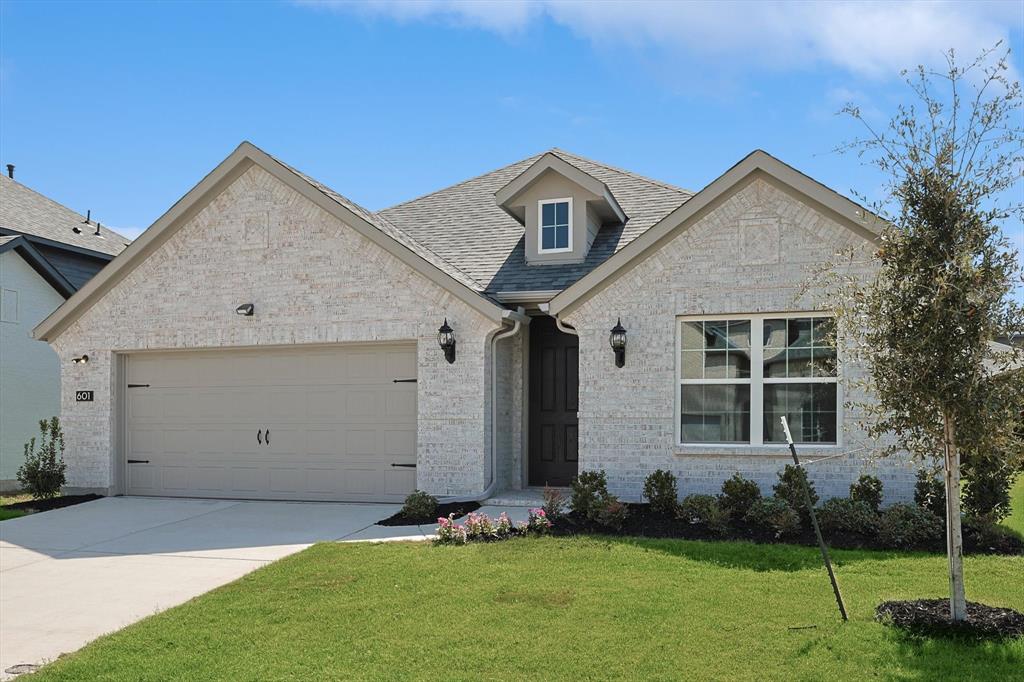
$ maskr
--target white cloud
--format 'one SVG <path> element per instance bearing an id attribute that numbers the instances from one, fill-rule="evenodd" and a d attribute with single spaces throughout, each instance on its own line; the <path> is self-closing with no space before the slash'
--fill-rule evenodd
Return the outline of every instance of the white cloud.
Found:
<path id="1" fill-rule="evenodd" d="M 756 64 L 763 68 L 781 69 L 820 65 L 838 67 L 859 76 L 886 77 L 919 63 L 939 64 L 943 50 L 953 47 L 966 59 L 1007 36 L 1011 26 L 1020 24 L 1019 5 L 1015 2 L 808 2 L 735 0 L 731 2 L 659 2 L 648 0 L 589 2 L 574 0 L 476 0 L 411 0 L 354 2 L 298 0 L 299 4 L 406 22 L 427 20 L 492 31 L 508 37 L 520 33 L 544 16 L 593 43 L 598 49 L 614 50 L 624 46 L 715 59 L 721 64 Z"/>

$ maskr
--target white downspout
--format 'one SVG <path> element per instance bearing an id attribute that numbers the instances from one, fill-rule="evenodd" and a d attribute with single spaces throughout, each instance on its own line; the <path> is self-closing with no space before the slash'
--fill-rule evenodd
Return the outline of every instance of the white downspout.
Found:
<path id="1" fill-rule="evenodd" d="M 478 494 L 442 498 L 441 502 L 470 502 L 481 501 L 493 496 L 496 491 L 498 478 L 497 471 L 497 341 L 513 336 L 518 333 L 523 324 L 529 324 L 530 320 L 526 314 L 524 308 L 520 307 L 517 311 L 505 311 L 502 316 L 503 324 L 509 320 L 513 320 L 513 326 L 509 329 L 497 333 L 490 339 L 491 361 L 491 410 L 490 433 L 490 479 L 482 492 Z"/>

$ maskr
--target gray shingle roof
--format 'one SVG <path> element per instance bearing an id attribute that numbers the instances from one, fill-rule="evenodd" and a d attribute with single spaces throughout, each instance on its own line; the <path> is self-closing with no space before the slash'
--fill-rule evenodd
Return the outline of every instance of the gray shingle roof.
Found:
<path id="1" fill-rule="evenodd" d="M 5 176 L 0 174 L 0 227 L 20 233 L 70 245 L 109 255 L 117 255 L 130 243 L 129 239 L 105 227 L 100 227 L 100 236 L 95 236 L 95 223 L 85 224 L 86 217 Z M 75 226 L 82 231 L 79 235 L 72 230 Z"/>
<path id="2" fill-rule="evenodd" d="M 689 199 L 692 192 L 584 158 L 559 149 L 551 149 L 552 153 L 606 184 L 629 218 L 625 225 L 605 225 L 598 235 L 585 261 L 581 264 L 528 266 L 525 259 L 524 227 L 495 204 L 494 194 L 540 158 L 539 154 L 425 196 L 385 209 L 377 214 L 483 285 L 483 290 L 490 295 L 508 291 L 561 290 L 572 284 Z"/>

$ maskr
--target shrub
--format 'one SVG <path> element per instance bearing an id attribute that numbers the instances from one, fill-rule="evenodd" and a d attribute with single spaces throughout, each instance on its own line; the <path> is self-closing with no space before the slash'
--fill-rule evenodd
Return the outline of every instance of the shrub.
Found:
<path id="1" fill-rule="evenodd" d="M 866 537 L 872 537 L 877 534 L 879 526 L 879 514 L 867 502 L 857 499 L 833 498 L 826 501 L 817 511 L 817 515 L 821 529 L 825 534 L 840 533 L 846 533 L 860 535 Z"/>
<path id="2" fill-rule="evenodd" d="M 672 515 L 676 510 L 678 494 L 677 489 L 677 480 L 674 474 L 668 471 L 658 469 L 647 476 L 644 485 L 644 497 L 649 501 L 652 511 L 668 516 Z"/>
<path id="3" fill-rule="evenodd" d="M 695 495 L 687 495 L 679 504 L 676 511 L 677 518 L 687 523 L 705 528 L 714 535 L 724 535 L 728 529 L 729 514 L 723 510 L 716 497 L 709 495 Z"/>
<path id="4" fill-rule="evenodd" d="M 758 530 L 771 533 L 776 539 L 797 534 L 800 528 L 800 521 L 799 516 L 783 498 L 773 497 L 761 497 L 753 503 L 744 518 L 747 523 Z"/>
<path id="5" fill-rule="evenodd" d="M 943 519 L 946 515 L 945 504 L 945 485 L 943 480 L 937 476 L 935 471 L 921 469 L 917 471 L 915 487 L 914 500 L 917 506 L 928 510 Z"/>
<path id="6" fill-rule="evenodd" d="M 810 527 L 810 514 L 805 499 L 804 484 L 809 492 L 812 507 L 817 505 L 819 499 L 813 484 L 808 477 L 806 471 L 803 467 L 794 465 L 786 465 L 783 471 L 778 473 L 778 482 L 773 488 L 775 496 L 786 501 L 790 508 L 797 512 L 804 527 Z"/>
<path id="7" fill-rule="evenodd" d="M 722 509 L 735 521 L 743 520 L 750 508 L 762 496 L 759 487 L 754 481 L 744 478 L 737 472 L 723 483 L 719 502 Z"/>
<path id="8" fill-rule="evenodd" d="M 63 458 L 65 443 L 59 418 L 55 416 L 48 420 L 39 421 L 40 433 L 40 444 L 38 452 L 35 448 L 37 439 L 33 437 L 24 447 L 24 462 L 17 471 L 17 478 L 22 487 L 36 499 L 46 499 L 58 496 L 65 481 L 66 464 Z"/>
<path id="9" fill-rule="evenodd" d="M 628 509 L 626 505 L 618 500 L 615 496 L 609 494 L 605 496 L 598 508 L 595 517 L 592 519 L 603 526 L 617 530 L 621 530 L 628 515 Z"/>
<path id="10" fill-rule="evenodd" d="M 548 519 L 557 519 L 562 517 L 565 513 L 566 503 L 565 495 L 562 490 L 545 486 L 543 493 L 543 504 L 542 508 L 545 514 Z"/>
<path id="11" fill-rule="evenodd" d="M 883 498 L 883 484 L 881 480 L 876 477 L 869 475 L 861 475 L 855 483 L 851 484 L 849 496 L 851 500 L 864 503 L 873 511 L 878 512 L 881 506 Z"/>
<path id="12" fill-rule="evenodd" d="M 1017 465 L 1008 457 L 984 457 L 976 456 L 972 453 L 965 456 L 962 469 L 963 491 L 963 507 L 967 515 L 979 518 L 987 518 L 997 523 L 1011 513 L 1011 502 L 1010 491 L 1018 473 Z"/>
<path id="13" fill-rule="evenodd" d="M 925 508 L 907 504 L 894 504 L 882 512 L 880 519 L 878 536 L 881 543 L 887 547 L 899 549 L 921 549 L 933 547 L 944 535 L 944 526 L 941 518 Z"/>
<path id="14" fill-rule="evenodd" d="M 533 534 L 539 535 L 546 534 L 552 526 L 543 509 L 529 509 L 529 520 L 516 526 L 504 511 L 494 521 L 486 515 L 473 512 L 467 515 L 465 523 L 461 525 L 454 522 L 454 514 L 437 519 L 438 527 L 434 543 L 444 545 L 461 545 L 470 542 L 490 542 Z"/>
<path id="15" fill-rule="evenodd" d="M 437 498 L 423 491 L 415 490 L 406 497 L 400 513 L 405 517 L 412 519 L 428 519 L 432 518 L 437 514 L 438 502 Z"/>
<path id="16" fill-rule="evenodd" d="M 1024 554 L 1024 536 L 1009 528 L 995 523 L 990 518 L 969 516 L 963 519 L 962 526 L 964 545 L 966 551 L 981 553 L 1014 554 L 1019 555 Z"/>
<path id="17" fill-rule="evenodd" d="M 530 509 L 528 512 L 528 520 L 525 527 L 526 531 L 538 535 L 542 535 L 547 534 L 553 524 L 544 509 Z"/>
<path id="18" fill-rule="evenodd" d="M 609 497 L 605 471 L 588 471 L 580 472 L 572 482 L 570 507 L 573 512 L 588 519 L 595 519 L 599 510 L 604 506 L 604 502 Z"/>
<path id="19" fill-rule="evenodd" d="M 468 537 L 465 527 L 454 522 L 454 513 L 447 517 L 442 517 L 438 518 L 438 525 L 437 536 L 435 540 L 435 544 L 466 544 Z"/>

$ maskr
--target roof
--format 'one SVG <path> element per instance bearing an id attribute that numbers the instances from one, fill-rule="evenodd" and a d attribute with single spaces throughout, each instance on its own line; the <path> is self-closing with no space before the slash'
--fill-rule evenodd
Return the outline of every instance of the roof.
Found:
<path id="1" fill-rule="evenodd" d="M 86 217 L 4 175 L 0 175 L 0 227 L 10 231 L 113 256 L 124 250 L 131 240 L 105 227 L 100 226 L 100 236 L 95 236 L 96 222 L 86 223 Z M 77 228 L 82 231 L 76 235 L 73 228 Z"/>
<path id="2" fill-rule="evenodd" d="M 480 283 L 488 295 L 511 291 L 560 290 L 574 283 L 685 202 L 693 195 L 688 191 L 555 148 L 547 151 L 607 186 L 628 218 L 627 223 L 605 225 L 599 233 L 584 262 L 575 264 L 531 266 L 526 263 L 524 227 L 497 204 L 495 194 L 526 171 L 546 154 L 539 154 L 416 199 L 385 209 L 378 214 Z"/>
<path id="3" fill-rule="evenodd" d="M 47 282 L 50 286 L 66 299 L 74 293 L 76 287 L 51 265 L 49 261 L 35 249 L 24 235 L 10 235 L 8 236 L 0 236 L 0 254 L 9 251 L 14 251 Z"/>
<path id="4" fill-rule="evenodd" d="M 482 314 L 496 321 L 504 320 L 511 312 L 481 293 L 466 276 L 408 235 L 387 221 L 279 161 L 249 142 L 244 142 L 177 202 L 124 251 L 55 311 L 36 326 L 33 333 L 37 339 L 52 341 L 105 294 L 161 246 L 193 217 L 247 170 L 256 165 L 381 247 Z"/>
<path id="5" fill-rule="evenodd" d="M 550 301 L 549 312 L 554 315 L 566 314 L 588 298 L 643 261 L 669 239 L 701 217 L 703 213 L 747 178 L 756 175 L 779 183 L 795 191 L 811 204 L 864 238 L 873 241 L 878 238 L 880 218 L 863 207 L 762 150 L 755 150 L 714 180 L 683 204 L 669 213 L 559 294 Z"/>

